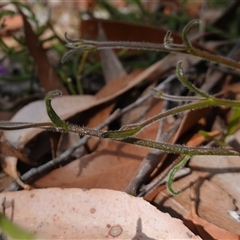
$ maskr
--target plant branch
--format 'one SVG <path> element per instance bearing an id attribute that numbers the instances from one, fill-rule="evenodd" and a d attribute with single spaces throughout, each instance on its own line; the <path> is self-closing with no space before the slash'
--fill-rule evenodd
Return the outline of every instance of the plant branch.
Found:
<path id="1" fill-rule="evenodd" d="M 222 99 L 216 98 L 201 90 L 194 86 L 188 81 L 184 75 L 183 70 L 181 67 L 182 62 L 178 62 L 176 72 L 176 74 L 181 83 L 185 86 L 190 90 L 202 96 L 202 100 L 173 108 L 165 112 L 161 113 L 158 114 L 146 120 L 141 123 L 134 124 L 122 126 L 120 130 L 116 131 L 108 131 L 102 134 L 101 137 L 104 138 L 122 138 L 122 135 L 123 136 L 127 137 L 137 133 L 139 131 L 149 125 L 168 116 L 178 114 L 183 112 L 201 108 L 221 106 L 232 107 L 240 107 L 240 101 L 229 100 L 227 99 Z M 175 100 L 175 98 L 173 95 L 173 100 Z M 170 95 L 166 96 L 170 98 Z"/>
<path id="2" fill-rule="evenodd" d="M 231 59 L 225 58 L 221 56 L 216 55 L 209 52 L 203 51 L 193 46 L 189 40 L 187 36 L 189 29 L 201 23 L 199 20 L 192 20 L 185 26 L 182 32 L 182 36 L 183 44 L 174 44 L 174 40 L 171 35 L 171 31 L 167 31 L 166 36 L 165 35 L 163 44 L 144 42 L 137 42 L 115 41 L 97 41 L 81 39 L 70 39 L 65 32 L 65 37 L 67 41 L 66 47 L 71 48 L 71 50 L 67 51 L 62 58 L 62 63 L 71 55 L 78 52 L 85 51 L 91 51 L 109 48 L 114 49 L 127 49 L 144 50 L 157 51 L 170 52 L 183 53 L 196 56 L 209 61 L 224 65 L 225 66 L 239 70 L 240 70 L 240 63 Z"/>
<path id="3" fill-rule="evenodd" d="M 30 122 L 14 122 L 4 121 L 0 121 L 0 131 L 13 130 L 17 130 L 31 128 L 39 128 L 51 131 L 59 131 L 61 130 L 57 127 L 51 122 L 34 123 Z"/>
<path id="4" fill-rule="evenodd" d="M 178 154 L 183 154 L 192 156 L 193 155 L 238 155 L 238 153 L 230 149 L 212 148 L 209 149 L 205 148 L 197 148 L 193 147 L 193 148 L 185 146 L 170 144 L 169 143 L 157 142 L 149 140 L 140 139 L 126 136 L 123 137 L 122 130 L 117 138 L 118 131 L 114 131 L 114 133 L 115 137 L 110 139 L 112 140 L 131 144 L 145 147 L 158 149 L 167 152 Z M 82 135 L 89 135 L 95 137 L 104 138 L 113 132 L 110 131 L 104 132 L 100 130 L 97 130 L 70 124 L 64 122 L 64 124 L 67 124 L 67 127 L 62 130 L 78 133 Z M 58 127 L 62 128 L 62 121 L 52 108 L 51 103 L 51 98 L 57 95 L 55 91 L 48 93 L 46 97 L 46 101 L 47 112 L 50 118 L 52 118 L 53 123 Z M 139 126 L 142 127 L 142 123 L 133 129 L 139 129 Z M 126 130 L 125 132 L 129 133 L 131 131 Z M 205 101 L 209 102 L 209 100 L 203 100 Z M 170 112 L 170 110 L 166 112 Z M 196 104 L 198 103 L 193 103 Z M 186 106 L 181 106 L 184 107 Z"/>

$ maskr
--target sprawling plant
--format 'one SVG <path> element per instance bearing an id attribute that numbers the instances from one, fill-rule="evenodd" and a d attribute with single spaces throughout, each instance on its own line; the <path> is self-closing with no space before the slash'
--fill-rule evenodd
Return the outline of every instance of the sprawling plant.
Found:
<path id="1" fill-rule="evenodd" d="M 121 142 L 159 150 L 180 155 L 170 167 L 165 175 L 169 174 L 167 185 L 172 194 L 176 194 L 180 192 L 173 189 L 172 184 L 176 172 L 194 155 L 218 155 L 239 156 L 238 152 L 230 148 L 196 147 L 191 147 L 163 142 L 153 141 L 134 137 L 135 134 L 147 126 L 168 116 L 178 114 L 184 112 L 207 107 L 225 106 L 235 108 L 240 108 L 240 101 L 229 100 L 215 97 L 201 90 L 192 84 L 185 76 L 182 66 L 182 62 L 177 62 L 176 73 L 177 77 L 181 83 L 197 96 L 189 97 L 178 97 L 166 94 L 160 91 L 154 91 L 155 98 L 166 99 L 174 101 L 190 101 L 190 103 L 167 110 L 166 112 L 160 113 L 142 122 L 123 126 L 119 130 L 111 131 L 106 131 L 79 126 L 63 121 L 53 109 L 51 103 L 52 98 L 62 95 L 59 90 L 55 90 L 48 93 L 45 98 L 47 112 L 52 122 L 39 123 L 23 122 L 0 122 L 0 130 L 12 130 L 36 127 L 52 131 L 73 132 L 102 139 L 110 139 L 113 141 Z M 193 20 L 186 25 L 182 32 L 182 36 L 183 44 L 175 44 L 170 31 L 167 32 L 163 44 L 136 42 L 112 42 L 110 41 L 102 42 L 80 39 L 75 40 L 71 39 L 66 35 L 67 42 L 66 47 L 71 48 L 63 57 L 63 62 L 71 55 L 83 51 L 90 51 L 108 48 L 122 48 L 171 52 L 182 53 L 192 55 L 232 68 L 240 70 L 240 63 L 208 52 L 205 52 L 193 46 L 189 40 L 187 34 L 190 28 L 200 23 L 199 20 Z M 128 191 L 133 194 L 136 194 L 135 189 Z"/>

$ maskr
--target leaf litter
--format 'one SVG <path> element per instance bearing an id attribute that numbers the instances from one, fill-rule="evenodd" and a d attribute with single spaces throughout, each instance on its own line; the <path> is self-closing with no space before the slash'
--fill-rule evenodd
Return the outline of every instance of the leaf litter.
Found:
<path id="1" fill-rule="evenodd" d="M 50 188 L 28 191 L 1 193 L 1 198 L 5 197 L 9 201 L 13 199 L 16 202 L 15 207 L 14 222 L 36 234 L 37 239 L 47 238 L 56 239 L 62 238 L 67 239 L 76 239 L 80 237 L 86 239 L 135 239 L 140 238 L 152 240 L 155 239 L 171 239 L 180 237 L 183 239 L 202 239 L 195 235 L 183 225 L 181 221 L 173 218 L 168 214 L 159 212 L 156 208 L 140 198 L 134 198 L 122 192 L 105 189 L 93 189 L 89 190 L 77 189 L 69 189 Z M 7 208 L 6 213 L 8 217 L 11 209 Z M 149 219 L 149 214 L 155 217 Z M 38 211 L 43 208 L 46 211 Z M 174 225 L 174 231 L 171 229 Z"/>
<path id="2" fill-rule="evenodd" d="M 162 211 L 169 211 L 174 217 L 179 216 L 192 231 L 204 239 L 209 238 L 218 239 L 224 237 L 230 239 L 238 239 L 239 231 L 239 223 L 228 215 L 228 211 L 238 211 L 239 207 L 238 176 L 238 157 L 205 157 L 197 156 L 192 158 L 187 167 L 191 168 L 191 174 L 179 179 L 174 182 L 174 187 L 182 190 L 180 195 L 172 197 L 162 186 L 154 190 L 154 197 L 144 196 Z M 124 191 L 133 178 L 137 171 L 141 171 L 140 165 L 148 155 L 150 150 L 114 142 L 100 141 L 96 139 L 87 140 L 79 152 L 80 158 L 76 157 L 73 161 L 43 176 L 39 180 L 31 182 L 32 188 L 49 188 L 46 190 L 10 193 L 9 198 L 14 198 L 18 195 L 16 202 L 20 206 L 20 197 L 31 194 L 39 198 L 53 195 L 60 191 L 66 191 L 52 188 L 52 187 L 69 188 L 101 188 L 100 194 L 104 195 L 104 189 L 111 189 Z M 117 65 L 120 66 L 116 56 L 120 51 L 103 50 L 105 58 L 100 57 L 101 61 L 107 63 L 102 65 L 105 72 L 106 85 L 94 95 L 72 96 L 65 95 L 58 99 L 53 99 L 53 106 L 62 119 L 93 127 L 97 126 L 107 119 L 121 104 L 130 105 L 128 101 L 124 103 L 123 98 L 130 95 L 138 94 L 139 99 L 145 95 L 139 96 L 139 89 L 144 89 L 158 79 L 164 80 L 167 75 L 171 74 L 178 60 L 184 61 L 185 68 L 190 67 L 198 68 L 200 63 L 199 59 L 179 54 L 169 54 L 159 61 L 143 70 L 136 70 L 126 74 L 117 71 Z M 164 29 L 138 25 L 130 23 L 121 23 L 110 20 L 99 21 L 94 19 L 82 21 L 80 29 L 82 35 L 87 35 L 94 40 L 100 21 L 108 40 L 124 40 L 162 42 L 166 32 Z M 6 138 L 13 146 L 9 156 L 16 156 L 21 160 L 36 162 L 41 166 L 41 157 L 46 158 L 46 154 L 50 152 L 50 137 L 41 130 L 27 129 L 28 130 L 8 131 L 4 133 Z M 179 142 L 187 143 L 193 146 L 198 146 L 207 140 L 193 130 L 199 126 L 207 126 L 206 116 L 212 109 L 202 109 L 187 113 L 178 130 L 167 137 L 174 143 Z M 31 27 L 22 13 L 25 28 L 29 50 L 37 64 L 42 70 L 37 73 L 45 92 L 58 87 L 66 93 L 65 87 L 50 84 L 59 84 L 59 79 L 55 81 L 46 81 L 51 73 L 50 80 L 55 75 L 54 70 L 48 63 L 43 49 L 30 47 L 35 37 Z M 49 121 L 46 112 L 43 100 L 31 103 L 19 110 L 11 121 L 23 122 L 27 121 L 36 122 Z M 143 177 L 143 183 L 146 187 L 157 177 L 157 173 L 171 160 L 171 156 L 165 156 L 155 155 L 158 162 L 152 170 L 152 174 Z M 162 126 L 156 123 L 140 132 L 139 136 L 148 139 L 155 139 L 158 132 L 162 133 L 160 128 L 168 129 L 174 120 L 169 118 Z M 218 72 L 218 68 L 211 72 L 211 66 L 205 82 L 211 85 L 203 85 L 203 89 L 209 91 L 215 90 L 219 83 L 226 75 Z M 151 100 L 148 104 L 148 109 L 145 118 L 151 117 L 164 109 L 161 101 Z M 66 145 L 53 150 L 57 157 L 72 147 L 75 143 L 69 143 L 73 137 L 69 133 Z M 206 132 L 213 137 L 221 133 L 223 129 L 211 130 Z M 110 63 L 115 61 L 113 76 L 106 67 Z M 234 13 L 236 9 L 231 6 L 221 17 L 224 19 L 224 14 Z M 23 216 L 20 208 L 15 209 L 16 216 Z M 135 56 L 136 51 L 128 51 L 125 56 Z M 218 27 L 224 26 L 220 19 L 215 21 Z M 69 189 L 69 194 L 64 194 L 63 199 L 72 194 L 75 190 Z M 177 33 L 173 37 L 177 42 L 182 40 Z M 141 108 L 137 108 L 135 115 L 142 115 Z M 46 210 L 51 206 L 49 202 L 41 208 Z M 14 178 L 18 177 L 16 166 L 13 172 Z M 64 201 L 60 208 L 67 208 Z M 32 215 L 39 215 L 39 210 Z M 29 205 L 26 213 L 30 213 Z M 197 191 L 193 197 L 192 191 Z M 44 220 L 47 225 L 51 223 Z M 17 151 L 23 152 L 17 155 Z M 101 205 L 99 209 L 105 209 Z M 62 223 L 64 227 L 67 223 Z M 151 235 L 146 235 L 151 239 Z M 117 222 L 114 226 L 118 226 Z"/>

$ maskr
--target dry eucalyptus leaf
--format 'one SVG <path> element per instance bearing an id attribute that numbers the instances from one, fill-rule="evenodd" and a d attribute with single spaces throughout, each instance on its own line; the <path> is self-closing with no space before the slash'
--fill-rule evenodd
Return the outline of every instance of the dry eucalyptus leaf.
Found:
<path id="1" fill-rule="evenodd" d="M 40 129 L 24 129 L 22 130 L 12 131 L 8 131 L 4 132 L 6 139 L 15 147 L 20 150 L 24 149 L 28 156 L 33 161 L 37 160 L 42 155 L 49 150 L 50 146 L 50 142 L 46 140 L 46 135 L 49 134 L 45 132 L 45 135 L 39 135 L 44 131 Z M 53 107 L 60 116 L 65 120 L 73 116 L 79 112 L 83 111 L 96 104 L 96 98 L 92 96 L 87 95 L 81 96 L 65 96 L 53 99 L 52 102 Z M 50 120 L 47 114 L 45 105 L 43 100 L 39 100 L 31 103 L 20 109 L 11 120 L 13 122 L 49 122 Z M 32 143 L 30 147 L 24 148 L 32 139 L 36 139 Z"/>
<path id="2" fill-rule="evenodd" d="M 129 23 L 121 21 L 107 20 L 93 18 L 91 19 L 81 21 L 80 30 L 81 37 L 87 36 L 90 39 L 96 39 L 98 31 L 98 25 L 101 24 L 106 34 L 107 39 L 110 41 L 132 41 L 138 42 L 140 41 L 145 42 L 162 43 L 167 31 L 167 30 L 162 28 L 150 26 L 145 24 L 137 24 Z M 174 42 L 179 44 L 182 43 L 181 36 L 175 32 L 173 32 L 172 35 L 174 39 Z"/>
<path id="3" fill-rule="evenodd" d="M 21 11 L 19 7 L 18 10 L 22 17 L 23 21 L 25 37 L 25 41 L 28 48 L 29 52 L 33 58 L 37 66 L 38 71 L 37 72 L 38 78 L 45 91 L 50 91 L 56 89 L 60 89 L 63 93 L 67 94 L 67 91 L 65 87 L 51 65 L 50 64 L 47 56 L 36 34 L 33 30 L 32 27 L 27 18 L 22 11 Z"/>
<path id="4" fill-rule="evenodd" d="M 65 120 L 79 113 L 114 99 L 148 78 L 151 74 L 160 74 L 174 67 L 177 61 L 182 60 L 186 61 L 186 63 L 200 61 L 192 56 L 184 55 L 178 54 L 180 55 L 169 54 L 168 56 L 149 67 L 137 75 L 135 72 L 124 77 L 118 78 L 111 81 L 102 89 L 98 93 L 96 96 L 90 96 L 86 95 L 82 96 L 63 96 L 52 100 L 53 107 L 61 118 Z M 17 114 L 10 120 L 17 122 L 40 122 L 49 121 L 46 111 L 44 101 L 36 101 L 27 105 L 17 112 Z M 24 129 L 26 130 L 8 131 L 4 133 L 9 142 L 17 148 L 21 150 L 32 140 L 42 132 L 42 130 L 32 129 Z M 25 151 L 29 151 L 31 159 L 35 159 L 48 150 L 49 146 L 45 138 L 41 145 L 37 144 L 38 140 L 30 147 Z M 33 149 L 36 144 L 39 149 Z"/>
<path id="5" fill-rule="evenodd" d="M 0 192 L 1 192 L 7 187 L 14 181 L 14 178 L 13 178 L 6 173 L 2 171 L 0 173 Z"/>
<path id="6" fill-rule="evenodd" d="M 126 112 L 126 113 L 122 115 L 121 121 L 121 125 L 125 125 L 130 124 L 136 122 L 140 122 L 142 118 L 146 116 L 147 113 L 151 107 L 152 104 L 159 102 L 161 102 L 160 100 L 152 97 L 146 99 L 143 103 L 138 106 L 137 106 L 129 112 Z M 140 98 L 149 93 L 155 87 L 155 83 L 151 84 L 143 91 L 139 97 Z M 136 102 L 138 100 L 137 98 Z"/>
<path id="7" fill-rule="evenodd" d="M 22 161 L 29 164 L 31 163 L 29 158 L 25 154 L 14 147 L 10 144 L 3 134 L 1 134 L 0 139 L 0 151 L 2 156 L 14 156 L 21 160 Z"/>
<path id="8" fill-rule="evenodd" d="M 125 190 L 140 164 L 143 159 L 149 151 L 149 149 L 132 145 L 109 141 L 101 141 L 95 151 L 80 158 L 62 167 L 52 171 L 34 183 L 33 186 L 39 188 L 45 187 L 90 188 L 104 188 L 118 190 Z M 136 135 L 140 138 L 147 138 L 154 139 L 156 135 L 159 124 L 160 123 L 156 122 Z M 146 119 L 160 111 L 162 107 L 162 102 L 158 101 L 149 111 L 146 115 Z"/>
<path id="9" fill-rule="evenodd" d="M 20 186 L 25 189 L 30 189 L 30 186 L 26 184 L 24 184 L 21 180 L 18 175 L 17 168 L 17 163 L 18 159 L 16 157 L 12 156 L 7 156 L 3 158 L 1 162 L 1 166 L 5 172 L 15 179 Z"/>
<path id="10" fill-rule="evenodd" d="M 216 184 L 212 181 L 204 180 L 200 189 L 200 195 L 205 197 L 201 199 L 201 200 L 198 206 L 198 212 L 199 216 L 198 221 L 198 226 L 202 222 L 201 226 L 205 229 L 204 230 L 214 237 L 214 239 L 239 239 L 238 234 L 240 232 L 234 229 L 237 227 L 238 222 L 232 223 L 235 221 L 228 214 L 228 210 L 235 210 L 236 208 L 233 202 L 233 198 L 218 184 Z M 211 196 L 213 194 L 216 196 L 213 202 Z M 196 222 L 197 218 L 193 214 L 193 218 Z M 228 225 L 228 228 L 224 227 Z"/>
<path id="11" fill-rule="evenodd" d="M 239 174 L 240 164 L 239 157 L 215 156 L 195 156 L 190 161 L 188 165 L 192 170 L 191 174 L 174 182 L 172 186 L 176 189 L 182 189 L 181 193 L 173 198 L 170 194 L 165 191 L 159 193 L 155 200 L 154 199 L 155 204 L 160 204 L 169 207 L 184 216 L 191 209 L 190 192 L 190 187 L 191 183 L 195 183 L 194 186 L 196 186 L 200 201 L 197 207 L 198 213 L 201 218 L 207 220 L 207 221 L 235 234 L 240 234 L 239 225 L 235 220 L 228 215 L 228 210 L 232 210 L 239 209 L 240 205 L 240 190 L 239 186 L 240 178 Z M 169 199 L 162 203 L 163 199 Z M 172 202 L 168 202 L 170 198 Z"/>
<path id="12" fill-rule="evenodd" d="M 198 232 L 200 236 L 204 239 L 230 239 L 235 240 L 239 239 L 239 236 L 215 225 L 208 221 L 198 216 L 196 210 L 197 203 L 198 201 L 195 195 L 196 194 L 193 188 L 191 188 L 192 192 L 191 210 L 188 214 L 184 216 L 184 221 L 188 227 L 190 227 L 190 229 L 194 228 L 196 229 L 195 233 Z M 220 195 L 222 190 L 220 188 L 219 193 Z M 194 224 L 193 226 L 188 226 L 192 223 Z M 223 207 L 227 207 L 224 203 Z M 211 187 L 217 187 L 215 186 L 211 185 L 213 186 Z M 210 190 L 211 191 L 212 190 L 208 188 L 208 190 Z M 222 193 L 225 194 L 223 191 Z M 227 198 L 227 196 L 224 197 Z M 222 210 L 221 208 L 220 211 Z"/>
<path id="13" fill-rule="evenodd" d="M 87 109 L 96 102 L 95 97 L 87 95 L 81 96 L 65 96 L 65 95 L 58 98 L 54 98 L 52 101 L 52 105 L 56 112 L 64 119 L 66 119 L 72 116 L 78 112 Z M 45 105 L 43 100 L 39 100 L 31 103 L 20 109 L 14 116 L 11 120 L 13 122 L 49 122 L 50 120 L 47 114 Z M 7 139 L 16 147 L 21 148 L 28 140 L 32 138 L 38 133 L 43 130 L 31 129 L 22 129 L 24 130 L 11 131 L 7 131 L 4 133 Z"/>
<path id="14" fill-rule="evenodd" d="M 54 188 L 52 189 L 43 189 L 27 191 L 1 193 L 0 198 L 5 198 L 8 200 L 14 200 L 15 204 L 14 211 L 14 222 L 27 230 L 34 232 L 36 235 L 46 239 L 146 239 L 152 240 L 167 239 L 201 239 L 194 235 L 190 230 L 186 228 L 180 220 L 172 218 L 166 213 L 162 213 L 143 199 L 130 196 L 125 193 L 111 190 L 99 189 L 86 190 L 78 189 L 62 189 Z M 10 209 L 6 209 L 7 216 L 10 216 Z"/>
<path id="15" fill-rule="evenodd" d="M 124 191 L 123 190 L 125 189 L 146 153 L 146 150 L 135 153 L 136 147 L 128 145 L 120 144 L 113 142 L 107 142 L 105 141 L 100 143 L 98 150 L 84 156 L 60 168 L 55 169 L 38 180 L 31 185 L 36 188 L 52 187 L 71 188 L 104 188 Z"/>
<path id="16" fill-rule="evenodd" d="M 126 75 L 127 74 L 125 70 L 117 56 L 115 52 L 111 49 L 100 49 L 99 52 L 102 68 L 103 73 L 105 81 L 106 82 L 108 82 L 116 78 L 118 78 Z M 101 25 L 98 26 L 98 30 L 99 40 L 103 41 L 107 41 L 107 39 L 104 30 Z"/>

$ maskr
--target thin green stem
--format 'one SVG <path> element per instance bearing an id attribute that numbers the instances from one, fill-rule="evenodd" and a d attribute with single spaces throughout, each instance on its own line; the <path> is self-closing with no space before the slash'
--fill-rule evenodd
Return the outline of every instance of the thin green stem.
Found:
<path id="1" fill-rule="evenodd" d="M 87 51 L 83 53 L 79 66 L 77 72 L 76 76 L 77 88 L 79 94 L 84 94 L 83 89 L 83 88 L 81 80 L 82 76 L 83 68 L 86 62 L 87 58 L 89 54 L 89 52 Z"/>
<path id="2" fill-rule="evenodd" d="M 184 28 L 182 32 L 182 39 L 186 48 L 187 53 L 204 59 L 210 61 L 227 66 L 228 67 L 235 69 L 240 70 L 240 63 L 231 59 L 225 58 L 221 56 L 217 55 L 204 51 L 198 49 L 193 46 L 189 40 L 187 36 L 188 31 L 193 27 L 200 24 L 201 22 L 202 21 L 196 19 L 191 21 L 184 27 Z"/>
<path id="3" fill-rule="evenodd" d="M 122 142 L 144 147 L 157 149 L 170 153 L 177 154 L 190 155 L 188 156 L 199 155 L 220 155 L 225 156 L 223 155 L 230 156 L 239 156 L 239 153 L 234 150 L 225 148 L 211 148 L 197 147 L 199 148 L 194 147 L 190 147 L 182 145 L 173 144 L 161 142 L 157 142 L 149 140 L 135 138 L 131 137 L 128 137 L 124 139 L 110 139 L 118 142 Z"/>
<path id="4" fill-rule="evenodd" d="M 81 39 L 70 39 L 67 35 L 67 33 L 65 33 L 65 37 L 67 41 L 66 47 L 70 48 L 72 50 L 67 51 L 63 56 L 62 58 L 62 62 L 66 61 L 66 60 L 69 56 L 78 52 L 87 51 L 94 51 L 104 49 L 128 49 L 141 50 L 156 51 L 160 51 L 167 52 L 171 51 L 170 45 L 168 44 L 167 43 L 163 44 L 144 42 L 137 42 L 115 41 L 97 41 Z M 176 47 L 176 50 L 172 50 L 172 51 L 181 52 L 185 53 L 186 51 L 183 46 L 178 45 L 180 46 Z M 164 45 L 169 46 L 168 48 L 164 47 L 166 46 Z"/>
<path id="5" fill-rule="evenodd" d="M 200 101 L 173 108 L 165 112 L 156 115 L 140 123 L 128 125 L 123 126 L 120 130 L 114 131 L 109 131 L 102 134 L 101 138 L 118 138 L 127 137 L 137 133 L 139 131 L 145 127 L 159 120 L 168 116 L 178 114 L 182 112 L 197 109 L 209 107 L 219 106 L 236 107 L 240 107 L 240 101 L 229 100 L 225 99 L 218 99 L 199 89 L 189 82 L 185 77 L 181 66 L 183 62 L 178 62 L 176 72 L 178 78 L 182 84 L 195 93 L 203 97 Z M 168 95 L 161 94 L 161 98 L 167 98 L 170 100 L 178 100 L 181 98 Z"/>
<path id="6" fill-rule="evenodd" d="M 181 44 L 174 44 L 174 40 L 172 36 L 172 32 L 170 30 L 168 31 L 167 32 L 164 38 L 164 48 L 170 51 L 183 52 L 181 51 L 185 52 L 185 46 Z"/>
<path id="7" fill-rule="evenodd" d="M 172 168 L 169 174 L 169 177 L 167 183 L 167 187 L 170 192 L 174 195 L 176 195 L 180 193 L 180 190 L 174 190 L 172 185 L 175 177 L 176 172 L 185 165 L 190 158 L 190 156 L 186 155 L 184 156 L 180 156 L 174 163 L 175 166 Z"/>
<path id="8" fill-rule="evenodd" d="M 176 70 L 176 74 L 179 80 L 182 84 L 183 85 L 187 88 L 194 93 L 195 93 L 201 96 L 206 99 L 211 97 L 208 93 L 201 90 L 196 87 L 189 81 L 187 79 L 184 75 L 183 69 L 182 67 L 182 63 L 180 60 L 177 64 Z"/>
<path id="9" fill-rule="evenodd" d="M 202 97 L 188 96 L 180 96 L 170 95 L 165 93 L 161 91 L 158 91 L 153 89 L 154 93 L 155 91 L 154 97 L 156 98 L 172 101 L 178 102 L 187 101 L 200 101 L 206 99 Z"/>
<path id="10" fill-rule="evenodd" d="M 157 142 L 149 140 L 142 139 L 130 137 L 126 137 L 124 138 L 111 138 L 112 141 L 121 142 L 148 148 L 158 149 L 169 153 L 178 154 L 183 154 L 191 156 L 196 155 L 220 155 L 237 156 L 240 154 L 239 153 L 231 149 L 223 148 L 207 148 L 201 147 L 197 148 L 193 147 L 188 147 L 183 145 L 179 145 L 161 142 Z M 75 125 L 69 125 L 69 131 L 70 131 L 81 134 L 82 135 L 89 135 L 93 137 L 97 137 L 102 138 L 102 137 L 105 132 L 104 132 L 100 130 L 96 130 L 83 127 L 79 127 Z"/>
<path id="11" fill-rule="evenodd" d="M 240 103 L 239 101 L 235 101 L 224 99 L 220 99 L 212 97 L 195 103 L 192 103 L 177 107 L 171 109 L 163 113 L 158 114 L 151 118 L 137 125 L 137 126 L 141 126 L 141 128 L 145 127 L 150 124 L 156 121 L 166 117 L 170 115 L 174 115 L 186 111 L 197 109 L 208 107 L 219 106 L 236 107 L 240 107 Z"/>
<path id="12" fill-rule="evenodd" d="M 203 108 L 217 106 L 240 107 L 240 103 L 239 101 L 235 101 L 223 99 L 219 99 L 213 97 L 197 102 L 191 103 L 173 108 L 165 112 L 161 113 L 158 114 L 146 120 L 141 123 L 133 124 L 124 126 L 120 129 L 127 129 L 126 131 L 122 130 L 121 132 L 120 139 L 124 134 L 126 138 L 128 136 L 126 135 L 131 133 L 135 134 L 139 131 L 145 127 L 155 122 L 168 116 L 178 114 L 185 111 L 189 111 L 191 110 Z M 104 138 L 111 138 L 112 135 L 114 137 L 112 138 L 117 138 L 118 132 L 119 131 L 110 131 L 112 132 L 107 132 L 103 133 L 101 137 Z M 132 129 L 129 132 L 128 129 Z"/>
<path id="13" fill-rule="evenodd" d="M 77 40 L 74 40 L 74 42 L 68 42 L 65 46 L 72 49 L 85 50 L 83 51 L 90 50 L 88 51 L 92 50 L 109 49 L 107 48 L 116 49 L 128 49 L 143 50 L 162 51 L 166 51 L 164 46 L 165 45 L 156 43 L 140 42 L 135 42 L 115 41 L 96 41 L 90 40 L 81 39 Z"/>
<path id="14" fill-rule="evenodd" d="M 141 123 L 136 124 L 126 125 L 121 128 L 121 134 L 118 135 L 121 139 L 123 135 L 124 136 L 126 137 L 131 135 L 126 135 L 131 133 L 135 134 L 142 129 L 147 126 L 155 122 L 168 116 L 178 114 L 182 112 L 187 111 L 203 108 L 210 107 L 222 106 L 233 107 L 240 107 L 240 102 L 231 100 L 214 98 L 215 97 L 213 97 L 197 102 L 191 103 L 173 108 L 165 112 L 156 115 L 146 120 Z M 118 134 L 118 131 L 110 131 L 102 134 L 101 138 L 117 138 Z M 128 130 L 131 129 L 131 131 Z"/>
<path id="15" fill-rule="evenodd" d="M 193 27 L 200 24 L 201 22 L 200 20 L 196 19 L 191 21 L 183 28 L 182 35 L 182 39 L 184 44 L 186 48 L 188 53 L 191 53 L 191 51 L 193 47 L 187 36 L 188 31 Z"/>
<path id="16" fill-rule="evenodd" d="M 69 124 L 68 124 L 61 119 L 57 114 L 52 107 L 51 102 L 52 98 L 56 97 L 57 96 L 61 96 L 62 94 L 62 92 L 58 90 L 53 90 L 46 95 L 45 99 L 45 103 L 48 115 L 52 122 L 57 126 L 64 129 L 64 130 L 69 131 Z"/>
<path id="17" fill-rule="evenodd" d="M 67 41 L 66 47 L 72 48 L 63 55 L 62 62 L 63 62 L 71 55 L 78 52 L 85 51 L 91 51 L 108 48 L 115 49 L 133 49 L 140 50 L 161 51 L 168 52 L 183 53 L 196 56 L 204 59 L 210 61 L 235 69 L 240 70 L 240 63 L 236 61 L 229 59 L 204 51 L 198 49 L 193 46 L 188 39 L 187 34 L 190 28 L 194 26 L 199 24 L 201 22 L 198 20 L 193 20 L 188 23 L 183 30 L 182 34 L 182 38 L 184 45 L 178 44 L 174 44 L 173 39 L 169 30 L 164 38 L 164 42 L 163 44 L 144 42 L 135 42 L 115 41 L 111 41 L 101 42 L 89 40 L 79 39 L 70 39 L 65 33 L 65 37 Z"/>
<path id="18" fill-rule="evenodd" d="M 47 112 L 50 118 L 54 122 L 53 123 L 14 123 L 9 126 L 3 122 L 0 126 L 0 130 L 13 130 L 25 128 L 30 127 L 42 127 L 48 130 L 57 130 L 65 132 L 68 131 L 74 132 L 83 135 L 88 135 L 94 137 L 102 138 L 106 132 L 99 130 L 92 129 L 84 127 L 80 127 L 76 125 L 69 124 L 60 119 L 60 118 L 53 109 L 51 105 L 51 99 L 56 96 L 59 96 L 61 92 L 59 91 L 53 91 L 48 93 L 45 101 L 47 109 Z M 113 141 L 131 144 L 148 148 L 157 149 L 167 152 L 171 153 L 187 155 L 191 156 L 194 155 L 222 155 L 235 156 L 239 156 L 239 153 L 231 149 L 223 148 L 200 148 L 190 147 L 172 144 L 161 142 L 157 142 L 149 140 L 141 139 L 131 137 L 121 136 L 124 138 L 117 138 L 115 135 L 115 138 L 112 138 Z"/>
<path id="19" fill-rule="evenodd" d="M 224 148 L 223 149 L 219 148 L 199 148 L 183 146 L 179 145 L 175 145 L 167 143 L 158 142 L 142 139 L 128 137 L 129 133 L 123 136 L 121 132 L 120 133 L 121 136 L 117 135 L 117 131 L 116 130 L 114 137 L 110 139 L 114 141 L 132 144 L 134 145 L 163 150 L 163 151 L 177 154 L 194 155 L 239 155 L 239 153 L 233 150 Z M 61 92 L 58 90 L 50 92 L 46 95 L 45 101 L 47 112 L 50 118 L 56 126 L 63 129 L 63 130 L 78 133 L 82 135 L 89 135 L 95 137 L 103 138 L 105 133 L 105 138 L 107 137 L 109 140 L 109 132 L 104 132 L 100 130 L 97 130 L 84 127 L 80 127 L 76 125 L 69 124 L 60 119 L 60 118 L 53 109 L 51 105 L 51 100 L 53 97 L 61 95 Z M 133 130 L 138 130 L 139 126 Z M 128 131 L 130 130 L 125 130 Z"/>
<path id="20" fill-rule="evenodd" d="M 119 139 L 123 139 L 127 137 L 131 136 L 135 134 L 141 130 L 141 126 L 136 126 L 127 125 L 123 126 L 120 130 L 114 131 L 108 131 L 101 134 L 101 138 L 116 139 L 114 138 Z"/>
<path id="21" fill-rule="evenodd" d="M 51 129 L 56 131 L 57 130 L 55 126 L 52 122 L 35 123 L 29 122 L 14 122 L 4 121 L 0 121 L 0 131 L 15 130 L 25 129 L 30 128 L 41 128 L 50 130 Z"/>
<path id="22" fill-rule="evenodd" d="M 240 70 L 240 62 L 235 61 L 231 59 L 227 58 L 217 55 L 215 55 L 211 53 L 197 49 L 198 48 L 192 48 L 191 53 L 191 55 L 193 55 L 209 61 L 217 63 L 225 66 L 231 68 L 238 70 Z"/>

